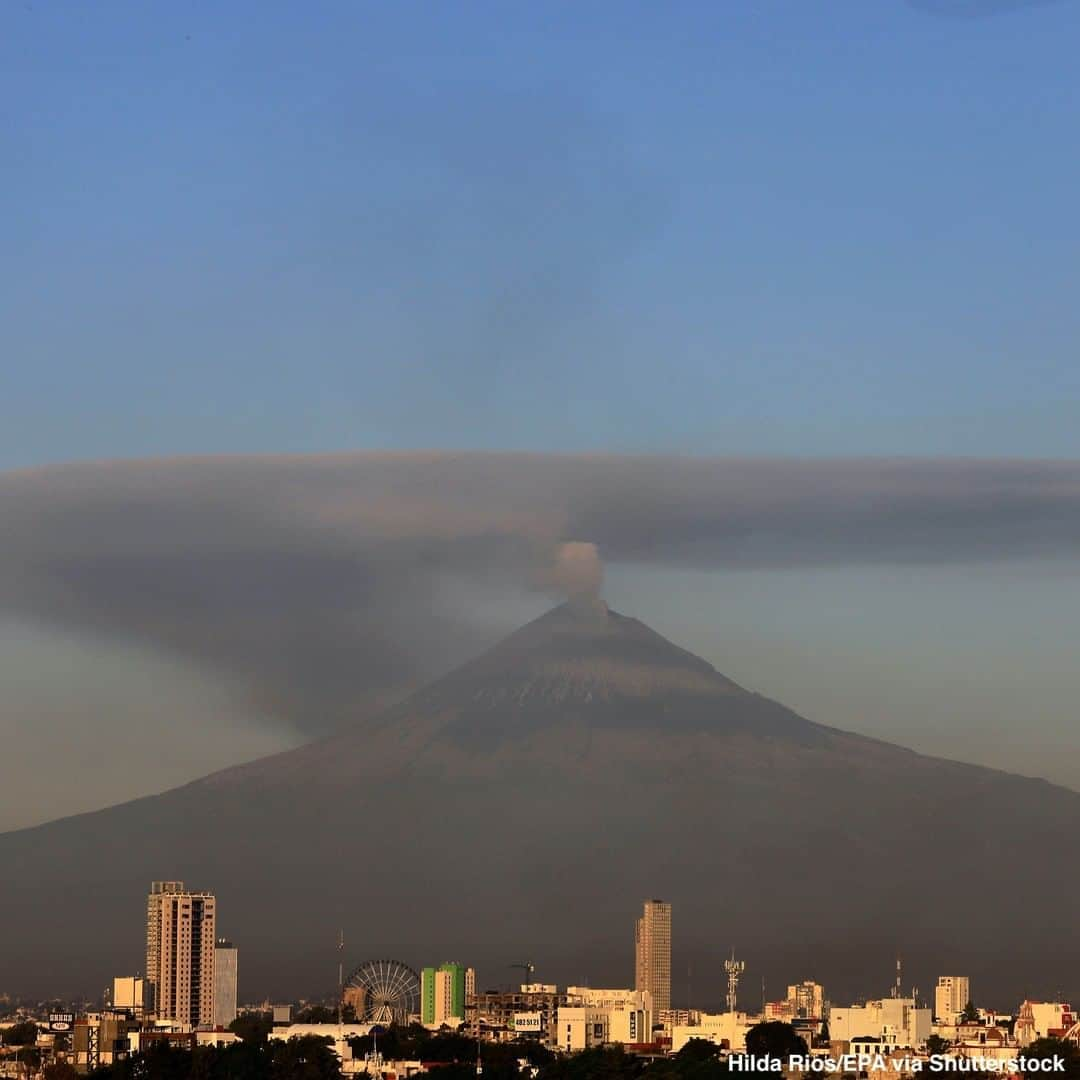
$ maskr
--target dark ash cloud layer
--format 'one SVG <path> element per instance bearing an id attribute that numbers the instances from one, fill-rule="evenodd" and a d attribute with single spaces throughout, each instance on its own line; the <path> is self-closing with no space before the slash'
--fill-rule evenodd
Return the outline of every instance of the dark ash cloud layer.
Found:
<path id="1" fill-rule="evenodd" d="M 477 624 L 462 597 L 510 594 L 511 590 L 582 591 L 598 585 L 601 561 L 715 569 L 896 563 L 933 564 L 1075 556 L 1080 548 L 1080 463 L 1022 461 L 782 461 L 416 452 L 310 457 L 217 458 L 75 465 L 0 475 L 0 607 L 5 613 L 46 624 L 153 645 L 225 675 L 250 690 L 259 708 L 307 733 L 330 730 L 474 651 L 493 631 Z"/>

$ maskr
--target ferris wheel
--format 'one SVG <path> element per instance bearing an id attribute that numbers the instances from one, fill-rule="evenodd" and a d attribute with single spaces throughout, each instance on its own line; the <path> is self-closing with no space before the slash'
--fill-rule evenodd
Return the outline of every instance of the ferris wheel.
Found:
<path id="1" fill-rule="evenodd" d="M 360 1022 L 383 1024 L 407 1024 L 411 1015 L 418 1011 L 419 997 L 419 976 L 410 966 L 395 960 L 380 959 L 365 962 L 352 972 L 345 984 L 346 989 L 362 990 L 361 1000 L 357 1006 L 357 1018 Z"/>

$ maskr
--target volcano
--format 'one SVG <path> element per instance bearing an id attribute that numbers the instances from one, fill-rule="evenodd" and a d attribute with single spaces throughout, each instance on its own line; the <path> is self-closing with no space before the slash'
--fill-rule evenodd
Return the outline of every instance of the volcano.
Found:
<path id="1" fill-rule="evenodd" d="M 333 991 L 338 926 L 356 960 L 388 953 L 415 964 L 454 957 L 477 965 L 482 986 L 510 982 L 509 964 L 529 954 L 544 981 L 628 982 L 632 977 L 632 928 L 642 898 L 660 896 L 673 904 L 674 1000 L 716 1006 L 723 995 L 718 960 L 735 943 L 753 974 L 778 985 L 813 976 L 835 997 L 887 993 L 898 949 L 922 986 L 948 970 L 970 974 L 981 1001 L 1010 1005 L 1021 995 L 1076 990 L 1076 948 L 1067 922 L 1080 879 L 1071 850 L 1080 825 L 1080 794 L 1044 782 L 924 755 L 807 720 L 780 704 L 744 688 L 641 623 L 594 602 L 565 604 L 524 627 L 482 655 L 348 731 L 148 798 L 0 836 L 0 991 L 93 991 L 113 975 L 141 970 L 146 892 L 152 879 L 180 880 L 218 893 L 219 929 L 240 943 L 243 999 Z"/>

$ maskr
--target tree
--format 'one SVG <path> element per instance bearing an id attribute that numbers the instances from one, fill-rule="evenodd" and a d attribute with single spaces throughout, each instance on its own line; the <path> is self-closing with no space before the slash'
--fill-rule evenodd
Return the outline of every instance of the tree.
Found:
<path id="1" fill-rule="evenodd" d="M 272 1013 L 246 1013 L 238 1016 L 230 1023 L 228 1030 L 236 1034 L 246 1043 L 263 1044 L 267 1042 L 272 1026 Z"/>
<path id="2" fill-rule="evenodd" d="M 728 1063 L 720 1058 L 720 1047 L 705 1039 L 695 1038 L 690 1040 L 672 1057 L 656 1061 L 646 1069 L 643 1080 L 728 1080 Z"/>
<path id="3" fill-rule="evenodd" d="M 806 1041 L 796 1033 L 793 1025 L 780 1021 L 770 1021 L 757 1024 L 748 1031 L 746 1037 L 746 1053 L 753 1057 L 778 1058 L 785 1061 L 793 1055 L 805 1055 L 809 1052 Z"/>
<path id="4" fill-rule="evenodd" d="M 950 1045 L 950 1041 L 937 1034 L 931 1034 L 926 1041 L 927 1052 L 931 1055 L 937 1055 L 942 1054 L 947 1050 Z"/>
<path id="5" fill-rule="evenodd" d="M 32 1019 L 15 1023 L 3 1032 L 2 1040 L 5 1045 L 14 1046 L 31 1046 L 36 1043 L 38 1034 L 37 1024 Z"/>
<path id="6" fill-rule="evenodd" d="M 642 1075 L 644 1069 L 640 1060 L 618 1048 L 602 1047 L 557 1057 L 540 1071 L 539 1080 L 633 1080 Z"/>
<path id="7" fill-rule="evenodd" d="M 691 1038 L 678 1052 L 675 1056 L 675 1060 L 686 1062 L 697 1062 L 715 1059 L 719 1056 L 720 1047 L 705 1038 Z"/>
<path id="8" fill-rule="evenodd" d="M 299 1010 L 293 1018 L 292 1022 L 298 1024 L 325 1024 L 336 1023 L 338 1018 L 337 1007 L 314 1004 Z M 342 1018 L 344 1022 L 344 1009 Z"/>
<path id="9" fill-rule="evenodd" d="M 65 1061 L 57 1061 L 46 1065 L 43 1072 L 44 1080 L 78 1080 L 78 1074 L 72 1065 Z"/>
<path id="10" fill-rule="evenodd" d="M 978 1009 L 970 999 L 965 1005 L 961 1013 L 959 1018 L 962 1023 L 976 1023 L 980 1020 Z"/>
<path id="11" fill-rule="evenodd" d="M 1075 1044 L 1068 1041 L 1045 1036 L 1034 1041 L 1023 1051 L 1023 1057 L 1028 1060 L 1040 1061 L 1056 1058 L 1062 1059 L 1063 1072 L 1055 1072 L 1051 1075 L 1080 1078 L 1080 1051 Z M 1027 1077 L 1044 1077 L 1048 1074 L 1031 1067 L 1023 1071 Z"/>
<path id="12" fill-rule="evenodd" d="M 270 1080 L 340 1080 L 340 1069 L 337 1057 L 330 1048 L 331 1039 L 311 1035 L 283 1040 L 274 1040 L 269 1045 L 270 1064 L 269 1073 Z"/>

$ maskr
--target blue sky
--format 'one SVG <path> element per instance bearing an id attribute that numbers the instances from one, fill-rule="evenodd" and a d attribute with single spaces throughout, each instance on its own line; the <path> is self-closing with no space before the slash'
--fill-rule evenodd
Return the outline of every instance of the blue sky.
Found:
<path id="1" fill-rule="evenodd" d="M 7 212 L 0 267 L 0 470 L 86 459 L 423 447 L 698 455 L 1080 457 L 1079 262 L 1080 0 L 710 0 L 706 2 L 174 2 L 14 0 L 0 8 L 0 183 Z M 736 572 L 608 566 L 607 596 L 744 682 L 818 719 L 935 752 L 1080 784 L 1080 754 L 1075 749 L 1077 563 L 969 567 L 822 567 Z M 251 709 L 247 690 L 147 640 L 101 635 L 0 611 L 0 728 L 15 766 L 0 793 L 0 829 L 152 790 L 296 740 Z M 190 741 L 206 753 L 162 762 L 154 732 L 179 723 L 218 735 Z M 87 741 L 116 766 L 75 785 Z M 535 615 L 548 600 L 533 596 L 491 623 Z"/>
<path id="2" fill-rule="evenodd" d="M 962 0 L 711 3 L 231 3 L 30 3 L 10 3 L 0 15 L 0 95 L 8 233 L 0 271 L 5 353 L 0 465 L 179 453 L 429 446 L 757 454 L 1075 455 L 1078 448 L 1077 171 L 1079 5 L 1069 0 L 978 18 L 941 17 L 926 9 L 968 11 Z"/>

